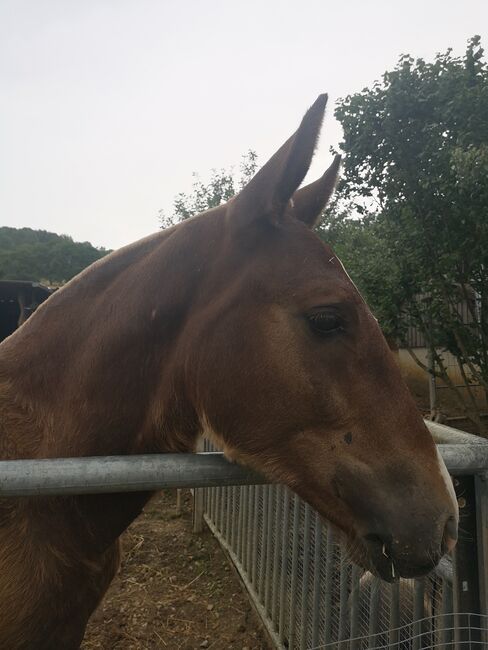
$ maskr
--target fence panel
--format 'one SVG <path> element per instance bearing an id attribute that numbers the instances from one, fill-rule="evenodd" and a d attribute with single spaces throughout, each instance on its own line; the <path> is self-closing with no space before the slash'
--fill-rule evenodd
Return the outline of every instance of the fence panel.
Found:
<path id="1" fill-rule="evenodd" d="M 402 580 L 391 585 L 380 580 L 351 563 L 334 530 L 322 521 L 311 508 L 285 487 L 274 485 L 248 487 L 236 487 L 220 502 L 227 522 L 222 525 L 222 517 L 212 515 L 212 505 L 216 488 L 205 489 L 205 519 L 211 530 L 227 551 L 240 574 L 276 648 L 280 650 L 374 650 L 378 649 L 419 650 L 434 648 L 457 650 L 488 647 L 488 611 L 456 611 L 456 604 L 462 602 L 455 589 L 462 589 L 463 581 L 454 575 L 452 558 L 444 558 L 438 568 L 428 576 L 418 580 Z M 482 520 L 478 522 L 485 546 L 478 548 L 486 568 L 486 514 L 483 509 Z M 485 499 L 482 508 L 486 508 L 485 484 L 481 482 L 477 492 Z M 238 534 L 231 536 L 228 531 L 234 524 Z"/>

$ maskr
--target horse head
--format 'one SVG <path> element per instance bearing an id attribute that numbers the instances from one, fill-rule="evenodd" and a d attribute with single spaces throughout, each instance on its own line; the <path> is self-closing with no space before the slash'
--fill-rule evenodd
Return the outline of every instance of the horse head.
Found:
<path id="1" fill-rule="evenodd" d="M 444 553 L 455 545 L 459 512 L 451 480 L 430 435 L 408 391 L 377 322 L 332 249 L 312 231 L 334 189 L 341 161 L 337 157 L 322 177 L 311 185 L 298 189 L 309 168 L 319 133 L 327 99 L 324 94 L 313 104 L 296 131 L 238 195 L 224 205 L 198 216 L 180 227 L 198 231 L 204 222 L 218 224 L 219 236 L 214 236 L 211 260 L 185 327 L 185 373 L 193 406 L 203 429 L 219 443 L 229 457 L 255 468 L 273 480 L 287 484 L 346 535 L 355 560 L 386 580 L 422 575 L 434 567 Z"/>

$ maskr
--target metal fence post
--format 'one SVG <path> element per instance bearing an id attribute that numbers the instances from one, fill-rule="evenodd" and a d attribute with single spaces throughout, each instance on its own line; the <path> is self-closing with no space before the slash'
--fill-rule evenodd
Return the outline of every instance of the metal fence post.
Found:
<path id="1" fill-rule="evenodd" d="M 192 527 L 193 533 L 202 533 L 204 529 L 205 498 L 205 489 L 199 488 L 195 488 L 193 491 L 193 518 Z M 200 452 L 204 451 L 205 442 L 203 438 L 199 438 L 196 445 L 196 451 Z"/>
<path id="2" fill-rule="evenodd" d="M 469 650 L 473 644 L 481 646 L 481 630 L 482 620 L 480 616 L 481 612 L 479 575 L 480 569 L 478 562 L 477 535 L 476 498 L 473 476 L 457 477 L 454 482 L 461 514 L 462 530 L 456 548 L 454 556 L 454 597 L 455 619 L 455 644 L 456 650 Z M 467 625 L 463 623 L 462 616 L 465 613 L 473 614 L 472 625 L 470 619 Z"/>
<path id="3" fill-rule="evenodd" d="M 488 616 L 488 472 L 475 476 L 476 511 L 478 556 L 480 602 L 482 615 Z M 484 646 L 488 647 L 488 631 L 486 628 L 482 634 L 483 638 Z"/>
<path id="4" fill-rule="evenodd" d="M 182 502 L 181 498 L 182 494 L 182 490 L 178 488 L 176 491 L 176 503 L 175 514 L 179 517 L 182 513 Z"/>

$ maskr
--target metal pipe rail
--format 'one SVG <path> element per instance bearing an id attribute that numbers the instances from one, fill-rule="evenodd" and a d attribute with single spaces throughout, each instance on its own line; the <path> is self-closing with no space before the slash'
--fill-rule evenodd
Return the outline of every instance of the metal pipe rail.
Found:
<path id="1" fill-rule="evenodd" d="M 227 461 L 221 453 L 199 453 L 195 454 L 162 454 L 54 459 L 0 461 L 0 497 L 23 496 L 64 495 L 152 491 L 164 488 L 211 487 L 266 484 L 268 480 L 250 469 Z M 438 447 L 450 473 L 454 475 L 474 474 L 488 471 L 488 443 L 476 444 L 440 444 Z"/>
<path id="2" fill-rule="evenodd" d="M 425 424 L 432 436 L 435 442 L 439 444 L 488 444 L 488 440 L 482 437 L 465 432 L 446 425 L 429 420 L 424 420 Z"/>
<path id="3" fill-rule="evenodd" d="M 227 461 L 221 453 L 181 453 L 52 459 L 0 461 L 0 496 L 22 496 L 65 495 L 151 491 L 167 488 L 211 487 L 237 485 L 262 484 L 269 482 L 259 474 L 247 468 Z"/>

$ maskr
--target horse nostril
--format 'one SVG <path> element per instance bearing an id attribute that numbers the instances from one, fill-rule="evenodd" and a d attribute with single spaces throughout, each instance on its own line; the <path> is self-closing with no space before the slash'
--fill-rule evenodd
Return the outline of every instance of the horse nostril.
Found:
<path id="1" fill-rule="evenodd" d="M 443 552 L 448 553 L 452 551 L 456 545 L 458 536 L 457 529 L 457 522 L 454 516 L 449 516 L 445 525 L 443 535 L 442 542 Z"/>

